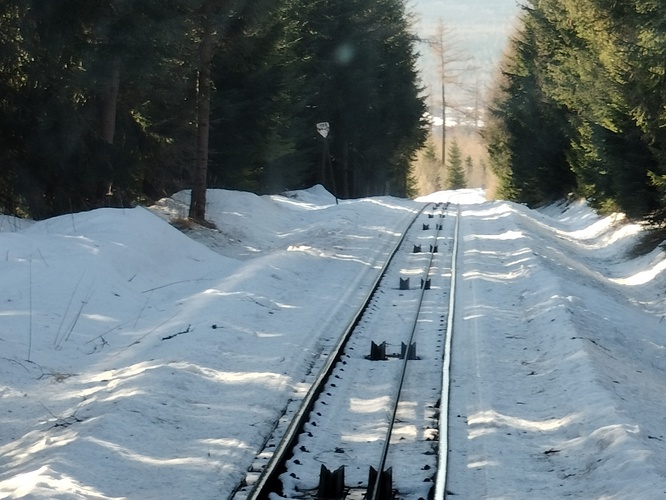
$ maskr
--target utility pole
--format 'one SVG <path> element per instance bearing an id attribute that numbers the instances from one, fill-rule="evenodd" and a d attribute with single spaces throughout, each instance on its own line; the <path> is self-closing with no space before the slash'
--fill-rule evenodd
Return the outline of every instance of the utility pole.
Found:
<path id="1" fill-rule="evenodd" d="M 326 170 L 327 165 L 331 176 L 332 186 L 333 193 L 336 199 L 336 206 L 338 203 L 338 195 L 336 185 L 335 177 L 332 166 L 330 155 L 328 138 L 330 131 L 330 126 L 329 122 L 321 122 L 316 124 L 317 131 L 323 140 L 322 161 L 320 171 L 320 177 L 322 185 L 325 186 Z"/>

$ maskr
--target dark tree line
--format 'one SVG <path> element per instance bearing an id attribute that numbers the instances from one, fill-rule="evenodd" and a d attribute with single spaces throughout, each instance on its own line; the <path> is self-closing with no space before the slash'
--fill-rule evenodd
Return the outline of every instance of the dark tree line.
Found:
<path id="1" fill-rule="evenodd" d="M 599 210 L 622 210 L 631 217 L 661 223 L 666 222 L 666 4 L 649 0 L 616 1 L 600 0 L 528 0 L 522 11 L 520 29 L 510 42 L 497 82 L 486 137 L 493 169 L 500 179 L 502 196 L 533 205 L 551 201 L 572 192 L 585 197 Z"/>
<path id="2" fill-rule="evenodd" d="M 266 193 L 306 187 L 320 181 L 342 198 L 385 194 L 408 195 L 410 159 L 425 141 L 426 132 L 422 118 L 425 109 L 418 82 L 413 38 L 409 33 L 409 15 L 402 0 L 102 0 L 93 2 L 80 0 L 6 0 L 0 7 L 0 211 L 39 218 L 101 206 L 124 206 L 161 197 L 188 187 L 203 195 L 203 206 L 190 211 L 193 218 L 205 218 L 205 187 L 218 187 Z M 321 167 L 323 142 L 314 125 L 325 120 L 332 126 L 328 140 L 331 162 L 324 178 Z"/>

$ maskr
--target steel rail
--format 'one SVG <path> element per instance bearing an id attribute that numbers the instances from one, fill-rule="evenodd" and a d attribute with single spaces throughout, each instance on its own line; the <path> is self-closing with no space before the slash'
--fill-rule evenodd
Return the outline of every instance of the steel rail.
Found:
<path id="1" fill-rule="evenodd" d="M 376 278 L 372 283 L 362 305 L 352 319 L 334 347 L 316 378 L 313 382 L 280 441 L 268 462 L 260 474 L 247 497 L 247 500 L 261 500 L 268 498 L 266 489 L 278 480 L 278 476 L 281 472 L 279 468 L 287 455 L 294 446 L 305 423 L 319 396 L 324 390 L 325 384 L 337 363 L 341 359 L 344 348 L 353 331 L 359 323 L 367 307 L 370 300 L 378 287 L 381 280 L 384 276 L 389 265 L 404 242 L 407 234 L 417 219 L 430 204 L 424 204 L 414 217 L 401 236 L 382 267 Z"/>
<path id="2" fill-rule="evenodd" d="M 430 273 L 440 231 L 442 224 L 437 223 L 437 229 L 434 239 L 433 250 L 430 255 L 425 271 L 425 276 L 417 305 L 416 312 L 401 369 L 399 382 L 393 400 L 393 406 L 385 439 L 377 469 L 377 475 L 372 490 L 367 498 L 369 500 L 380 500 L 381 486 L 381 475 L 384 471 L 390 445 L 390 440 L 397 415 L 398 406 L 404 383 L 407 370 L 407 365 L 410 358 L 408 354 L 414 338 L 426 289 L 427 280 Z"/>
<path id="3" fill-rule="evenodd" d="M 438 463 L 433 500 L 445 500 L 447 493 L 448 443 L 448 420 L 451 383 L 450 377 L 452 340 L 453 334 L 457 273 L 457 263 L 461 214 L 460 205 L 457 206 L 451 265 L 451 281 L 446 332 L 444 350 L 441 391 L 439 421 L 438 425 L 439 429 Z"/>

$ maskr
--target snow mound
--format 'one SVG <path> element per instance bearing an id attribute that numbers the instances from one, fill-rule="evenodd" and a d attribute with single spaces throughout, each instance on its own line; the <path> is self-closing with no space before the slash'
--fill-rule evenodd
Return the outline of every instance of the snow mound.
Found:
<path id="1" fill-rule="evenodd" d="M 31 223 L 3 217 L 0 224 L 0 498 L 229 498 L 289 401 L 297 397 L 319 352 L 336 339 L 337 329 L 354 315 L 356 302 L 379 268 L 380 256 L 390 249 L 424 201 L 461 203 L 459 293 L 461 335 L 454 335 L 454 372 L 451 489 L 462 497 L 551 498 L 661 498 L 666 490 L 666 436 L 663 431 L 666 404 L 660 396 L 665 380 L 666 259 L 660 250 L 630 261 L 624 251 L 640 236 L 640 230 L 618 217 L 599 217 L 583 203 L 554 205 L 535 212 L 515 203 L 484 201 L 481 189 L 437 193 L 417 202 L 389 197 L 339 201 L 319 186 L 281 196 L 263 196 L 227 190 L 209 190 L 207 212 L 217 229 L 196 226 L 179 230 L 168 223 L 187 216 L 189 192 L 181 192 L 147 209 L 102 209 Z"/>
<path id="2" fill-rule="evenodd" d="M 284 197 L 291 200 L 295 200 L 303 204 L 304 208 L 314 209 L 329 206 L 336 203 L 336 199 L 335 196 L 325 189 L 322 185 L 319 184 L 307 189 L 294 191 L 289 191 L 284 193 Z"/>
<path id="3" fill-rule="evenodd" d="M 447 202 L 467 205 L 483 203 L 486 201 L 486 194 L 484 189 L 478 188 L 443 191 L 437 192 L 416 198 L 415 201 L 422 203 L 447 203 Z"/>

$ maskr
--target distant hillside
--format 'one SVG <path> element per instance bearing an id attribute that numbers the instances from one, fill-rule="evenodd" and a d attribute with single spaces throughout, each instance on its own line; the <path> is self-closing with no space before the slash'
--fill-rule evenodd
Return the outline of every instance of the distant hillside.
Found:
<path id="1" fill-rule="evenodd" d="M 458 46 L 468 52 L 473 60 L 468 64 L 480 68 L 472 74 L 468 74 L 465 82 L 467 86 L 474 87 L 478 84 L 481 90 L 485 90 L 503 51 L 519 10 L 517 0 L 447 0 L 410 0 L 407 7 L 416 14 L 418 21 L 416 29 L 419 36 L 424 39 L 433 34 L 440 19 L 450 28 L 454 30 Z M 435 65 L 430 49 L 424 44 L 418 48 L 422 55 L 423 75 L 424 83 L 432 85 L 437 81 Z M 458 101 L 465 100 L 464 92 L 454 89 L 450 90 Z"/>

